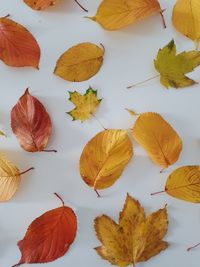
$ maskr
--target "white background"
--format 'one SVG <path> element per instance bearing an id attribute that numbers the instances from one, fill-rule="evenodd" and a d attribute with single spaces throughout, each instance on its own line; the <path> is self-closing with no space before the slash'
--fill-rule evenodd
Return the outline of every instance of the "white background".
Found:
<path id="1" fill-rule="evenodd" d="M 46 211 L 60 205 L 59 201 L 54 197 L 53 192 L 59 193 L 64 199 L 67 204 L 74 208 L 78 217 L 79 228 L 76 240 L 66 255 L 46 266 L 102 267 L 111 266 L 108 262 L 101 260 L 92 247 L 100 245 L 93 231 L 93 218 L 104 213 L 116 219 L 128 192 L 142 203 L 148 213 L 162 207 L 167 203 L 169 212 L 169 229 L 166 239 L 170 244 L 170 248 L 145 263 L 137 266 L 188 267 L 199 267 L 200 248 L 188 253 L 185 248 L 200 241 L 200 209 L 199 205 L 176 200 L 166 194 L 151 197 L 150 193 L 163 189 L 168 174 L 179 166 L 190 164 L 200 164 L 200 124 L 199 111 L 200 89 L 198 85 L 186 89 L 176 90 L 166 90 L 155 80 L 131 90 L 127 90 L 126 86 L 156 75 L 153 65 L 153 60 L 159 48 L 165 46 L 173 37 L 176 42 L 178 51 L 194 49 L 193 43 L 176 32 L 171 24 L 171 15 L 174 1 L 161 0 L 162 9 L 166 8 L 165 17 L 168 29 L 163 29 L 160 16 L 156 15 L 126 29 L 115 32 L 107 32 L 94 22 L 83 18 L 86 14 L 71 0 L 64 0 L 55 7 L 51 8 L 44 12 L 36 12 L 32 10 L 19 0 L 0 0 L 0 17 L 10 14 L 12 19 L 22 24 L 30 30 L 36 38 L 41 48 L 41 62 L 39 71 L 29 68 L 18 69 L 9 67 L 0 62 L 0 121 L 1 127 L 10 137 L 0 139 L 0 150 L 23 171 L 34 165 L 35 170 L 23 176 L 21 186 L 12 200 L 0 205 L 0 267 L 9 267 L 19 261 L 20 253 L 16 242 L 22 239 L 29 224 L 37 217 Z M 104 99 L 97 113 L 98 117 L 107 128 L 130 128 L 135 120 L 126 112 L 124 108 L 131 108 L 138 112 L 153 111 L 161 113 L 166 119 L 178 132 L 182 138 L 184 146 L 183 151 L 178 162 L 162 174 L 159 173 L 160 169 L 151 162 L 141 148 L 134 142 L 135 155 L 117 183 L 109 189 L 101 192 L 102 198 L 98 199 L 93 191 L 80 179 L 78 164 L 80 155 L 85 143 L 101 130 L 99 125 L 93 118 L 85 123 L 74 122 L 64 113 L 73 107 L 67 99 L 68 95 L 67 90 L 83 92 L 87 89 L 89 85 L 98 90 L 99 97 Z M 51 153 L 27 153 L 21 149 L 10 128 L 10 113 L 11 109 L 29 85 L 32 94 L 40 99 L 47 109 L 53 121 L 53 134 L 47 147 L 59 150 L 57 154 Z M 104 63 L 98 74 L 88 81 L 80 83 L 69 83 L 53 75 L 53 71 L 57 58 L 68 48 L 78 43 L 87 41 L 104 44 L 106 50 Z M 100 0 L 80 0 L 83 5 L 89 9 L 88 15 L 94 15 Z M 200 69 L 190 75 L 200 82 Z"/>

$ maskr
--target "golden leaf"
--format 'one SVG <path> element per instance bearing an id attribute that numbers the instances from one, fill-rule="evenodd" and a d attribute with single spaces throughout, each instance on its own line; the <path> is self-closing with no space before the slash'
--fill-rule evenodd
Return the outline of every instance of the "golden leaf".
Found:
<path id="1" fill-rule="evenodd" d="M 72 47 L 64 53 L 61 56 L 58 60 L 55 68 L 54 73 L 65 80 L 75 82 L 79 82 L 87 80 L 93 76 L 98 72 L 102 65 L 103 61 L 104 50 L 94 44 L 90 43 L 81 43 L 77 45 Z"/>
<path id="2" fill-rule="evenodd" d="M 159 2 L 156 0 L 120 0 L 103 0 L 99 7 L 95 16 L 93 17 L 88 17 L 91 19 L 99 23 L 104 29 L 109 30 L 117 30 L 125 27 L 140 20 L 157 13 L 161 13 L 162 15 L 162 11 Z"/>
<path id="3" fill-rule="evenodd" d="M 76 92 L 69 92 L 70 96 L 69 100 L 76 106 L 74 109 L 67 113 L 74 119 L 72 120 L 79 120 L 82 122 L 88 119 L 94 114 L 100 103 L 102 99 L 98 99 L 97 96 L 97 91 L 94 90 L 90 87 L 83 96 L 79 93 L 75 91 Z"/>
<path id="4" fill-rule="evenodd" d="M 80 158 L 80 172 L 81 176 L 87 185 L 94 188 L 94 190 L 100 189 L 104 189 L 111 186 L 121 175 L 125 167 L 130 160 L 133 154 L 132 148 L 132 144 L 126 130 L 106 130 L 99 133 L 88 142 L 84 149 Z"/>
<path id="5" fill-rule="evenodd" d="M 167 233 L 168 223 L 168 219 L 166 207 L 155 212 L 146 217 L 144 211 L 139 202 L 132 198 L 131 196 L 127 195 L 126 201 L 122 212 L 120 213 L 119 224 L 115 223 L 112 219 L 105 215 L 95 218 L 94 225 L 97 237 L 102 244 L 102 246 L 96 248 L 97 253 L 104 259 L 109 261 L 111 264 L 123 267 L 130 265 L 134 265 L 139 262 L 145 261 L 158 254 L 163 250 L 164 250 L 168 247 L 168 243 L 162 240 Z"/>
<path id="6" fill-rule="evenodd" d="M 173 12 L 172 21 L 175 28 L 181 33 L 195 42 L 195 45 L 197 48 L 200 37 L 200 1 L 198 0 L 177 0 L 177 1 L 174 7 Z"/>
<path id="7" fill-rule="evenodd" d="M 182 148 L 182 142 L 180 138 L 173 128 L 158 114 L 151 112 L 147 112 L 149 113 L 144 113 L 140 115 L 136 121 L 132 131 L 133 136 L 136 140 L 145 150 L 153 162 L 159 165 L 164 168 L 166 168 L 171 165 L 175 163 L 178 159 Z"/>
<path id="8" fill-rule="evenodd" d="M 194 68 L 200 65 L 200 52 L 198 51 L 193 51 L 183 52 L 179 54 L 176 54 L 176 46 L 174 42 L 174 40 L 172 40 L 168 45 L 158 51 L 157 57 L 154 61 L 154 64 L 156 69 L 160 74 L 160 80 L 161 84 L 167 88 L 169 87 L 180 88 L 190 86 L 197 83 L 195 81 L 184 75 L 194 70 Z"/>

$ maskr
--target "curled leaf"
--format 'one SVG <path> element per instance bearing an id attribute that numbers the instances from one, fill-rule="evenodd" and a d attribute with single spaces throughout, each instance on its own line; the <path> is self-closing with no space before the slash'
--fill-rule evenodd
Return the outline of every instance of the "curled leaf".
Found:
<path id="1" fill-rule="evenodd" d="M 124 130 L 106 130 L 99 133 L 88 142 L 83 151 L 80 158 L 80 172 L 81 176 L 87 185 L 94 188 L 95 190 L 100 189 L 104 189 L 114 184 L 116 180 L 120 177 L 125 167 L 130 160 L 133 154 L 132 148 L 132 144 L 126 131 Z"/>
<path id="2" fill-rule="evenodd" d="M 104 259 L 108 261 L 112 264 L 120 267 L 124 267 L 130 265 L 134 265 L 139 262 L 143 262 L 160 253 L 160 252 L 168 247 L 168 243 L 162 240 L 167 233 L 168 223 L 168 219 L 166 207 L 145 217 L 144 209 L 141 206 L 139 202 L 132 198 L 131 196 L 127 195 L 126 201 L 123 209 L 120 215 L 119 222 L 118 224 L 106 215 L 95 218 L 94 225 L 97 237 L 102 244 L 102 246 L 95 248 L 98 254 Z"/>
<path id="3" fill-rule="evenodd" d="M 72 47 L 64 53 L 61 56 L 58 60 L 55 68 L 54 73 L 65 80 L 75 82 L 79 82 L 84 81 L 89 79 L 93 76 L 98 72 L 102 65 L 103 61 L 104 50 L 94 44 L 90 43 L 81 43 L 77 45 Z"/>
<path id="4" fill-rule="evenodd" d="M 136 121 L 132 131 L 133 136 L 136 140 L 145 150 L 153 162 L 159 165 L 164 168 L 166 168 L 171 165 L 175 163 L 178 159 L 182 148 L 182 142 L 180 138 L 173 128 L 158 114 L 151 112 L 147 112 L 149 113 L 144 113 L 140 115 Z"/>
<path id="5" fill-rule="evenodd" d="M 44 151 L 44 150 L 47 145 L 49 137 L 52 131 L 52 127 L 51 120 L 45 108 L 39 100 L 31 95 L 27 88 L 24 95 L 20 98 L 18 102 L 13 108 L 11 112 L 11 125 L 13 132 L 17 137 L 22 148 L 27 151 L 30 152 Z"/>
<path id="6" fill-rule="evenodd" d="M 176 54 L 176 46 L 174 42 L 174 40 L 172 40 L 168 45 L 161 49 L 160 49 L 154 62 L 154 64 L 156 69 L 160 74 L 160 80 L 161 84 L 167 88 L 169 87 L 180 88 L 190 86 L 196 83 L 195 81 L 184 75 L 194 70 L 194 68 L 200 65 L 200 53 L 199 51 L 195 51 L 181 52 L 180 54 Z"/>
<path id="7" fill-rule="evenodd" d="M 177 1 L 174 7 L 173 12 L 172 21 L 175 28 L 181 33 L 195 42 L 195 45 L 197 48 L 200 37 L 200 18 L 199 20 L 200 14 L 200 1 L 198 0 L 177 0 Z"/>
<path id="8" fill-rule="evenodd" d="M 20 260 L 18 264 L 14 265 L 13 267 L 19 266 L 23 264 L 42 263 L 46 263 L 51 262 L 63 256 L 68 250 L 70 246 L 73 242 L 75 238 L 77 230 L 77 219 L 75 214 L 73 210 L 69 207 L 65 206 L 62 200 L 62 206 L 58 208 L 49 211 L 45 213 L 36 219 L 30 224 L 23 240 L 19 241 L 18 245 L 22 255 Z M 56 194 L 61 200 L 61 198 Z"/>
<path id="9" fill-rule="evenodd" d="M 93 17 L 88 17 L 91 19 L 99 23 L 104 29 L 109 30 L 117 30 L 123 28 L 140 20 L 157 13 L 161 13 L 162 16 L 162 11 L 159 2 L 156 0 L 139 0 L 135 1 L 123 0 L 103 0 L 99 7 L 95 16 Z"/>
<path id="10" fill-rule="evenodd" d="M 88 119 L 94 114 L 100 103 L 102 99 L 98 99 L 97 96 L 97 91 L 94 90 L 90 87 L 83 96 L 82 94 L 81 94 L 75 91 L 76 92 L 69 92 L 70 96 L 69 100 L 76 106 L 74 109 L 67 113 L 74 119 L 72 120 L 79 120 L 82 122 L 83 122 Z"/>
<path id="11" fill-rule="evenodd" d="M 2 17 L 4 18 L 0 18 L 0 58 L 6 65 L 14 67 L 20 67 L 31 66 L 38 69 L 40 57 L 40 50 L 39 46 L 37 42 L 31 33 L 25 28 L 21 25 L 13 21 L 7 17 Z"/>

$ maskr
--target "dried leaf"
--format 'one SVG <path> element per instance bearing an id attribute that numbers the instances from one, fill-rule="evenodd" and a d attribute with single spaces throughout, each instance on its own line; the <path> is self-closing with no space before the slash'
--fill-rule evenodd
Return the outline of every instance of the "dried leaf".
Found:
<path id="1" fill-rule="evenodd" d="M 2 18 L 0 18 L 0 59 L 7 65 L 14 67 L 20 67 L 31 66 L 38 69 L 40 57 L 40 49 L 38 43 L 29 31 L 21 25 L 5 17 Z"/>
<path id="2" fill-rule="evenodd" d="M 81 43 L 77 45 L 72 47 L 64 53 L 61 56 L 58 60 L 55 68 L 54 73 L 65 80 L 75 82 L 79 82 L 87 80 L 93 76 L 98 72 L 102 65 L 103 61 L 104 50 L 101 48 L 91 43 Z"/>
<path id="3" fill-rule="evenodd" d="M 198 51 L 193 51 L 183 52 L 179 54 L 176 54 L 176 46 L 174 42 L 174 40 L 172 40 L 168 45 L 163 48 L 159 50 L 157 57 L 154 62 L 155 67 L 158 72 L 160 73 L 160 80 L 161 84 L 167 88 L 169 87 L 180 88 L 186 87 L 192 85 L 196 83 L 195 81 L 184 75 L 194 70 L 194 68 L 200 65 L 200 52 Z"/>
<path id="4" fill-rule="evenodd" d="M 12 163 L 5 158 L 5 157 L 1 155 L 0 158 L 0 202 L 4 202 L 9 200 L 13 197 L 17 190 L 20 184 L 21 180 L 21 175 L 24 174 L 33 168 L 28 169 L 28 170 L 21 173 L 17 167 Z"/>
<path id="5" fill-rule="evenodd" d="M 178 159 L 182 148 L 182 142 L 180 138 L 173 128 L 157 113 L 147 112 L 149 113 L 144 113 L 140 115 L 136 121 L 132 131 L 133 136 L 136 140 L 145 150 L 153 162 L 159 165 L 164 168 L 166 168 L 171 165 L 175 163 Z"/>
<path id="6" fill-rule="evenodd" d="M 13 108 L 11 114 L 11 126 L 14 133 L 18 139 L 21 146 L 25 151 L 32 152 L 43 151 L 47 145 L 50 134 L 51 134 L 52 128 L 51 120 L 46 110 L 40 101 L 29 93 L 27 88 L 24 95 L 20 98 L 18 102 Z"/>
<path id="7" fill-rule="evenodd" d="M 162 240 L 167 233 L 168 223 L 168 219 L 166 207 L 151 214 L 146 217 L 143 209 L 138 201 L 127 195 L 126 201 L 122 212 L 120 213 L 119 224 L 115 223 L 112 219 L 105 215 L 95 218 L 94 225 L 97 237 L 102 244 L 102 246 L 95 248 L 97 252 L 103 259 L 108 260 L 111 264 L 123 267 L 130 265 L 135 265 L 136 263 L 146 261 L 168 247 L 168 243 Z"/>
<path id="8" fill-rule="evenodd" d="M 109 30 L 117 30 L 125 27 L 138 21 L 157 13 L 161 13 L 162 15 L 162 11 L 159 2 L 156 0 L 137 0 L 133 1 L 127 0 L 103 0 L 99 7 L 95 16 L 93 17 L 88 17 L 91 19 L 99 23 L 104 29 Z"/>
<path id="9" fill-rule="evenodd" d="M 23 264 L 38 263 L 46 263 L 51 262 L 63 256 L 68 250 L 70 246 L 73 242 L 75 238 L 77 230 L 77 220 L 76 216 L 74 212 L 70 207 L 66 207 L 62 200 L 63 206 L 49 211 L 45 213 L 33 221 L 30 226 L 29 226 L 24 238 L 17 243 L 22 254 L 21 258 L 18 264 L 14 265 L 13 267 L 19 266 Z M 59 198 L 61 197 L 56 194 Z"/>
<path id="10" fill-rule="evenodd" d="M 94 190 L 100 189 L 104 189 L 111 186 L 121 175 L 125 167 L 130 160 L 133 154 L 132 148 L 132 144 L 125 130 L 106 130 L 99 133 L 88 142 L 84 149 L 80 158 L 80 172 L 81 176 L 87 185 L 94 188 Z"/>
<path id="11" fill-rule="evenodd" d="M 177 1 L 174 7 L 173 12 L 172 21 L 175 28 L 181 33 L 195 42 L 195 45 L 197 48 L 200 37 L 200 18 L 199 20 L 200 14 L 200 1 L 198 0 L 177 0 Z"/>
<path id="12" fill-rule="evenodd" d="M 42 10 L 48 8 L 50 6 L 52 6 L 59 2 L 59 0 L 24 0 L 25 3 L 30 7 L 35 10 Z"/>
<path id="13" fill-rule="evenodd" d="M 94 90 L 90 87 L 83 96 L 82 94 L 81 94 L 75 91 L 76 92 L 69 92 L 70 96 L 69 100 L 76 106 L 74 109 L 67 113 L 74 119 L 72 120 L 79 120 L 82 122 L 83 122 L 91 117 L 96 111 L 102 99 L 98 99 L 97 96 L 97 91 Z"/>

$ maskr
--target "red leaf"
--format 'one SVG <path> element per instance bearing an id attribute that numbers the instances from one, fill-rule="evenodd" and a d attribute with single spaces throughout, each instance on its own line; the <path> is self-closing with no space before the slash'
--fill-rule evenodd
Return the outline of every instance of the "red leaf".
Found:
<path id="1" fill-rule="evenodd" d="M 24 95 L 20 98 L 18 102 L 13 108 L 11 112 L 11 126 L 14 133 L 18 139 L 22 148 L 29 152 L 46 151 L 44 149 L 47 145 L 50 134 L 51 134 L 52 128 L 51 120 L 45 108 L 39 100 L 31 95 L 30 96 L 29 92 L 27 88 Z"/>
<path id="2" fill-rule="evenodd" d="M 5 17 L 0 18 L 0 59 L 6 64 L 13 67 L 19 67 L 30 66 L 38 68 L 40 57 L 40 48 L 37 42 L 31 33 L 25 28 L 21 25 Z"/>
<path id="3" fill-rule="evenodd" d="M 77 220 L 76 216 L 74 212 L 71 208 L 64 206 L 64 202 L 62 207 L 51 210 L 45 213 L 41 216 L 32 222 L 27 231 L 23 240 L 19 241 L 18 245 L 22 255 L 19 263 L 13 266 L 14 267 L 18 266 L 25 263 L 44 263 L 51 262 L 63 256 L 68 250 L 70 246 L 73 242 L 75 238 L 77 229 Z M 56 194 L 60 199 L 60 197 Z"/>

